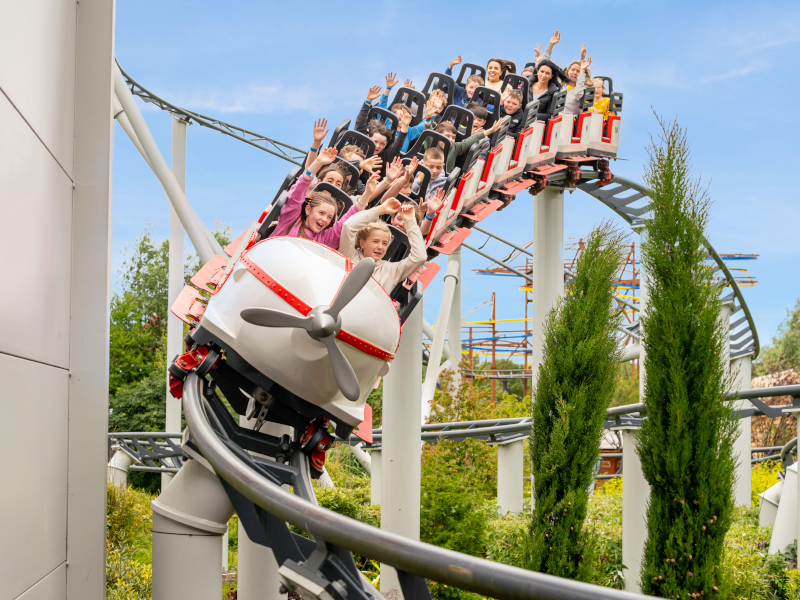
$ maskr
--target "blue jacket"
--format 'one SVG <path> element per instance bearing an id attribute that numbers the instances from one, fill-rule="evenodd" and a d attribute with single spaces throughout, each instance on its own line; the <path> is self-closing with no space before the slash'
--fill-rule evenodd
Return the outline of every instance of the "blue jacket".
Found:
<path id="1" fill-rule="evenodd" d="M 465 87 L 458 84 L 456 84 L 453 104 L 461 107 L 466 108 L 468 104 L 472 101 L 467 95 Z M 448 66 L 449 67 L 445 70 L 445 74 L 452 77 L 453 76 L 452 69 Z"/>
<path id="2" fill-rule="evenodd" d="M 412 144 L 421 134 L 424 130 L 426 121 L 424 120 L 418 124 L 409 128 L 407 132 L 402 151 L 402 153 L 406 153 Z M 381 94 L 378 104 L 378 108 L 388 109 L 388 94 Z M 387 121 L 386 125 L 388 126 L 391 124 Z"/>

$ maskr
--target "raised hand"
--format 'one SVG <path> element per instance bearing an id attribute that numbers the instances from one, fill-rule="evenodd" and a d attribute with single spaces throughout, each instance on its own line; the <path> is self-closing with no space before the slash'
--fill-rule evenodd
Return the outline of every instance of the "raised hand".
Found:
<path id="1" fill-rule="evenodd" d="M 372 86 L 369 90 L 366 98 L 367 102 L 371 102 L 375 99 L 379 97 L 381 93 L 381 86 Z"/>
<path id="2" fill-rule="evenodd" d="M 500 129 L 503 123 L 503 119 L 497 119 L 493 125 L 487 130 L 485 132 L 485 136 L 488 136 L 487 137 L 491 135 Z"/>
<path id="3" fill-rule="evenodd" d="M 413 115 L 408 111 L 403 111 L 402 117 L 400 119 L 400 125 L 406 128 L 409 126 L 413 118 Z"/>
<path id="4" fill-rule="evenodd" d="M 397 73 L 389 72 L 386 76 L 385 81 L 387 90 L 390 90 L 396 85 L 397 81 L 396 77 Z"/>
<path id="5" fill-rule="evenodd" d="M 405 204 L 407 205 L 402 205 L 399 211 L 402 219 L 405 221 L 411 221 L 416 219 L 416 207 L 411 204 Z"/>
<path id="6" fill-rule="evenodd" d="M 381 205 L 381 214 L 385 214 L 394 213 L 398 212 L 401 208 L 401 202 L 392 196 L 392 198 L 385 199 Z"/>
<path id="7" fill-rule="evenodd" d="M 550 39 L 550 45 L 554 46 L 555 45 L 560 42 L 561 36 L 560 31 L 556 30 L 552 35 Z"/>
<path id="8" fill-rule="evenodd" d="M 541 49 L 541 44 L 537 44 L 535 48 L 535 61 L 534 61 L 537 65 L 543 59 L 543 55 Z"/>
<path id="9" fill-rule="evenodd" d="M 391 184 L 395 181 L 402 171 L 403 167 L 402 161 L 399 157 L 395 157 L 386 172 L 386 177 Z"/>
<path id="10" fill-rule="evenodd" d="M 338 153 L 337 149 L 329 147 L 321 151 L 317 157 L 316 161 L 320 162 L 323 166 L 331 164 L 335 160 Z"/>
<path id="11" fill-rule="evenodd" d="M 445 198 L 444 188 L 438 188 L 434 194 L 429 195 L 426 204 L 426 212 L 430 215 L 437 213 L 443 205 Z"/>
<path id="12" fill-rule="evenodd" d="M 436 115 L 439 111 L 436 109 L 434 101 L 432 97 L 427 100 L 425 107 L 425 119 L 429 119 Z"/>
<path id="13" fill-rule="evenodd" d="M 419 164 L 419 159 L 415 156 L 406 168 L 405 178 L 410 181 Z"/>
<path id="14" fill-rule="evenodd" d="M 458 57 L 452 60 L 449 64 L 449 68 L 452 69 L 455 65 L 463 63 L 462 62 L 462 58 L 460 54 Z"/>
<path id="15" fill-rule="evenodd" d="M 582 43 L 584 44 L 581 44 L 581 49 L 580 58 L 581 62 L 585 61 L 587 53 L 586 43 Z"/>
<path id="16" fill-rule="evenodd" d="M 415 89 L 413 83 L 413 81 L 409 78 L 407 78 L 404 83 L 404 87 L 410 88 L 411 89 Z"/>
<path id="17" fill-rule="evenodd" d="M 585 72 L 592 63 L 592 59 L 590 55 L 586 60 L 581 63 L 581 72 Z"/>
<path id="18" fill-rule="evenodd" d="M 376 172 L 371 175 L 367 181 L 365 185 L 365 190 L 364 195 L 370 198 L 374 194 L 379 182 L 380 178 L 380 174 Z"/>
<path id="19" fill-rule="evenodd" d="M 313 143 L 312 147 L 319 148 L 323 140 L 326 136 L 329 131 L 327 128 L 327 120 L 323 118 L 318 120 L 314 122 L 313 137 Z"/>
<path id="20" fill-rule="evenodd" d="M 375 155 L 363 161 L 359 165 L 359 169 L 366 171 L 371 174 L 377 169 L 381 169 L 380 168 L 382 164 L 382 159 L 377 155 Z"/>
<path id="21" fill-rule="evenodd" d="M 505 102 L 509 95 L 511 90 L 511 86 L 508 86 L 502 91 L 501 96 L 501 101 L 500 99 L 501 104 Z"/>

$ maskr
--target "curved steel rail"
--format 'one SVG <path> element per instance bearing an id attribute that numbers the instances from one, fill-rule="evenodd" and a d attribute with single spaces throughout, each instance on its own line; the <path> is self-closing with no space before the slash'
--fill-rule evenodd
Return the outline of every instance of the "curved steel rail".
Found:
<path id="1" fill-rule="evenodd" d="M 145 102 L 153 104 L 162 110 L 181 117 L 186 120 L 222 133 L 294 164 L 300 166 L 306 155 L 306 151 L 254 132 L 177 106 L 161 98 L 145 88 L 124 71 L 117 61 L 120 70 L 132 94 L 139 97 Z"/>
<path id="2" fill-rule="evenodd" d="M 651 191 L 642 185 L 623 177 L 614 176 L 612 182 L 618 184 L 618 188 L 607 186 L 598 189 L 593 181 L 576 186 L 597 199 L 610 208 L 633 227 L 644 226 L 644 215 L 650 211 L 651 205 L 648 201 L 641 205 L 636 205 L 640 200 L 649 199 Z M 760 346 L 755 324 L 749 309 L 738 285 L 729 270 L 708 240 L 704 238 L 704 242 L 718 268 L 724 275 L 744 313 L 745 317 L 731 324 L 731 358 L 752 354 L 754 359 L 758 357 Z M 738 330 L 736 329 L 746 322 L 746 326 Z M 633 190 L 635 194 L 625 195 Z"/>
<path id="3" fill-rule="evenodd" d="M 284 490 L 247 465 L 219 439 L 210 424 L 201 399 L 203 380 L 192 372 L 185 382 L 183 402 L 185 418 L 194 442 L 204 457 L 223 480 L 246 498 L 284 521 L 305 531 L 317 538 L 392 566 L 399 570 L 490 597 L 511 600 L 633 600 L 644 596 L 560 578 L 485 560 L 409 539 L 362 523 L 317 506 Z"/>
<path id="4" fill-rule="evenodd" d="M 780 454 L 780 458 L 784 468 L 785 469 L 792 465 L 794 461 L 792 457 L 792 451 L 798 444 L 798 439 L 796 436 L 795 438 L 786 443 L 781 449 Z"/>

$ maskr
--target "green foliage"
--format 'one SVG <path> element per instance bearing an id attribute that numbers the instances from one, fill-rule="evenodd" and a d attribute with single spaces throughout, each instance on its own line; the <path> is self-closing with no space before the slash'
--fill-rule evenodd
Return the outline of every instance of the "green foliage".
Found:
<path id="1" fill-rule="evenodd" d="M 150 506 L 153 496 L 130 488 L 126 489 L 109 484 L 107 488 L 107 555 L 106 562 L 107 598 L 119 600 L 138 600 L 151 597 L 152 566 L 151 533 L 152 520 Z"/>
<path id="2" fill-rule="evenodd" d="M 372 414 L 373 428 L 381 427 L 382 421 L 382 407 L 383 381 L 381 380 L 377 389 L 372 390 L 369 395 L 366 402 L 372 407 Z"/>
<path id="3" fill-rule="evenodd" d="M 792 309 L 787 309 L 787 317 L 779 326 L 777 335 L 773 337 L 771 344 L 763 348 L 758 361 L 753 365 L 754 375 L 759 376 L 791 369 L 800 372 L 800 299 L 798 299 Z"/>
<path id="4" fill-rule="evenodd" d="M 631 363 L 621 363 L 618 367 L 618 380 L 615 392 L 610 406 L 622 406 L 639 403 L 639 381 L 638 374 L 632 372 L 632 368 Z"/>
<path id="5" fill-rule="evenodd" d="M 165 420 L 166 376 L 164 370 L 154 369 L 147 377 L 129 385 L 123 387 L 110 399 L 109 431 L 164 431 Z"/>
<path id="6" fill-rule="evenodd" d="M 607 408 L 613 396 L 618 374 L 618 352 L 615 331 L 620 316 L 614 312 L 612 280 L 623 254 L 623 237 L 605 223 L 588 237 L 585 249 L 579 256 L 574 277 L 568 284 L 565 296 L 548 316 L 544 326 L 543 357 L 534 394 L 532 417 L 531 460 L 533 465 L 535 502 L 530 529 L 529 565 L 531 569 L 557 576 L 588 581 L 592 576 L 592 546 L 583 527 L 595 465 L 599 457 L 599 443 Z"/>
<path id="7" fill-rule="evenodd" d="M 719 567 L 734 508 L 732 493 L 736 464 L 732 449 L 738 426 L 724 402 L 728 382 L 723 367 L 723 333 L 720 326 L 720 290 L 708 265 L 704 234 L 708 224 L 710 202 L 705 189 L 691 177 L 690 156 L 685 131 L 676 124 L 662 124 L 663 132 L 660 143 L 654 142 L 649 149 L 650 161 L 644 177 L 653 202 L 652 218 L 646 221 L 647 238 L 642 245 L 643 270 L 649 278 L 650 303 L 641 319 L 648 351 L 645 357 L 647 417 L 643 422 L 638 447 L 644 474 L 652 489 L 647 515 L 648 533 L 641 575 L 643 593 L 652 595 L 688 598 L 693 594 L 711 595 L 720 583 Z"/>
<path id="8" fill-rule="evenodd" d="M 758 506 L 760 501 L 758 494 L 762 493 L 774 485 L 780 480 L 779 475 L 783 470 L 783 466 L 779 460 L 757 463 L 751 468 L 751 502 L 753 506 Z"/>

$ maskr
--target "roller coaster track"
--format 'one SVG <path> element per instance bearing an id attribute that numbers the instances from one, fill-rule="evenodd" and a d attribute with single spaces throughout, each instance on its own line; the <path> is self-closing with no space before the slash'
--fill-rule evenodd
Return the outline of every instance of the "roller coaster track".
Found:
<path id="1" fill-rule="evenodd" d="M 307 151 L 232 124 L 179 107 L 159 97 L 137 82 L 116 62 L 132 94 L 139 97 L 144 101 L 185 120 L 216 131 L 283 159 L 300 167 Z"/>

